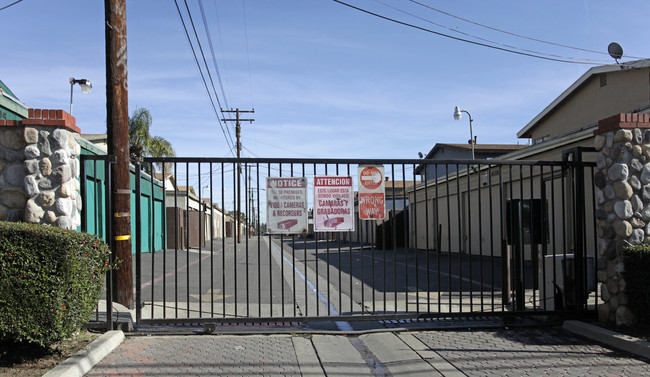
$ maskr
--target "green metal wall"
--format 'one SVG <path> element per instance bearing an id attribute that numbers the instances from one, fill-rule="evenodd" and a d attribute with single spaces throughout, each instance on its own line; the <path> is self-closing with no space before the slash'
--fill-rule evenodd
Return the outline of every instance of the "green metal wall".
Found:
<path id="1" fill-rule="evenodd" d="M 0 120 L 21 120 L 28 116 L 28 109 L 26 105 L 19 101 L 7 86 L 0 80 L 0 91 L 5 93 L 7 95 L 0 95 Z"/>
<path id="2" fill-rule="evenodd" d="M 140 222 L 140 235 L 136 231 L 136 225 L 135 221 L 131 221 L 132 247 L 134 251 L 138 237 L 141 237 L 141 246 L 143 252 L 150 252 L 152 249 L 158 251 L 164 248 L 165 243 L 164 234 L 165 214 L 164 210 L 165 200 L 163 187 L 161 182 L 154 180 L 152 185 L 151 177 L 146 176 L 142 176 L 140 182 L 140 209 L 141 213 Z M 133 170 L 130 175 L 131 199 L 131 213 L 132 219 L 135 219 L 136 199 L 135 191 L 136 185 L 136 178 Z"/>
<path id="3" fill-rule="evenodd" d="M 165 195 L 161 181 L 153 180 L 148 176 L 142 175 L 140 180 L 141 198 L 140 196 L 141 210 L 140 220 L 136 218 L 136 181 L 134 169 L 130 173 L 131 203 L 131 216 L 132 250 L 135 254 L 137 240 L 141 237 L 142 247 L 142 252 L 161 251 L 166 243 L 164 232 L 165 226 Z M 86 161 L 86 196 L 83 200 L 83 207 L 86 212 L 87 232 L 98 235 L 108 242 L 106 232 L 106 197 L 107 193 L 105 181 L 105 163 L 101 161 Z M 105 155 L 105 152 L 92 144 L 82 139 L 80 140 L 81 148 L 81 154 L 90 155 Z M 140 234 L 136 234 L 136 222 L 140 222 L 141 230 Z"/>

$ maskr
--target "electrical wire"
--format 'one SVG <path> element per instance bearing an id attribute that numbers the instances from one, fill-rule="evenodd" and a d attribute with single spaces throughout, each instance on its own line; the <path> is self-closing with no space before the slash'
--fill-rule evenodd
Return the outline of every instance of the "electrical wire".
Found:
<path id="1" fill-rule="evenodd" d="M 211 37 L 211 33 L 210 33 L 203 5 L 203 1 L 199 0 L 199 5 L 203 23 L 211 54 L 213 62 L 219 83 L 226 108 L 229 108 L 222 80 L 216 58 Z"/>
<path id="2" fill-rule="evenodd" d="M 463 21 L 485 28 L 513 36 L 537 42 L 551 45 L 580 51 L 587 52 L 604 55 L 608 55 L 610 54 L 600 51 L 592 50 L 553 42 L 527 36 L 492 27 L 488 25 L 483 24 L 467 19 L 458 16 L 427 5 L 415 0 L 408 0 L 411 2 L 421 6 L 459 20 Z M 623 56 L 634 59 L 644 59 L 644 58 L 625 55 Z"/>
<path id="3" fill-rule="evenodd" d="M 204 52 L 197 32 L 189 6 L 186 0 L 184 2 L 193 31 L 201 54 L 204 65 L 208 74 L 215 96 L 221 110 L 223 107 L 216 92 L 216 91 L 210 70 L 206 60 Z"/>
<path id="4" fill-rule="evenodd" d="M 18 0 L 14 2 L 1 8 L 0 7 L 0 11 L 4 10 L 23 1 L 24 0 Z"/>
<path id="5" fill-rule="evenodd" d="M 228 131 L 228 135 L 230 135 L 228 128 L 224 126 L 221 121 L 220 117 L 209 89 L 195 50 L 193 45 L 184 19 L 177 0 L 174 0 L 183 27 L 195 61 L 198 68 L 205 88 L 212 106 L 225 139 L 232 152 L 232 136 L 228 137 L 226 134 L 226 130 Z M 218 99 L 217 97 L 217 102 L 219 102 Z"/>
<path id="6" fill-rule="evenodd" d="M 459 34 L 460 34 L 486 42 L 512 49 L 527 52 L 532 54 L 543 55 L 561 59 L 574 60 L 578 60 L 578 59 L 571 57 L 547 53 L 522 48 L 498 42 L 461 31 L 454 28 L 443 25 L 398 8 L 379 0 L 374 1 L 387 7 L 423 21 Z M 605 64 L 609 63 L 609 60 L 581 59 L 582 61 L 595 62 L 601 64 Z"/>
<path id="7" fill-rule="evenodd" d="M 298 152 L 288 149 L 284 147 L 277 146 L 272 144 L 262 142 L 258 140 L 255 140 L 256 143 L 260 143 L 261 144 L 279 149 L 293 153 L 304 157 L 311 158 L 315 158 L 315 156 L 312 156 L 308 155 Z M 249 138 L 244 138 L 247 139 Z"/>
<path id="8" fill-rule="evenodd" d="M 584 61 L 574 61 L 563 59 L 548 57 L 514 50 L 510 49 L 469 40 L 438 32 L 422 27 L 388 17 L 344 2 L 339 0 L 332 0 L 335 2 L 356 10 L 376 17 L 382 19 L 405 26 L 458 41 L 506 52 L 540 59 L 573 64 L 590 65 L 598 65 L 600 64 Z"/>

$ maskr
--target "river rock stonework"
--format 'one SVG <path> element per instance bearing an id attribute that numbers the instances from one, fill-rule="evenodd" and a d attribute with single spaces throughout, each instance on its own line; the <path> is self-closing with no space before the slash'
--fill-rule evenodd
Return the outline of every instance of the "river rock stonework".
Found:
<path id="1" fill-rule="evenodd" d="M 636 316 L 628 306 L 628 299 L 625 292 L 626 282 L 623 275 L 625 268 L 623 258 L 624 250 L 627 246 L 650 242 L 650 114 L 620 114 L 600 121 L 595 134 L 595 146 L 598 153 L 597 160 L 597 170 L 594 177 L 597 209 L 596 213 L 598 244 L 598 280 L 601 284 L 600 295 L 603 302 L 598 307 L 599 320 L 603 323 L 630 326 L 636 323 Z"/>
<path id="2" fill-rule="evenodd" d="M 30 109 L 28 118 L 18 121 L 0 121 L 0 221 L 22 221 L 33 223 L 46 224 L 69 229 L 77 229 L 80 225 L 81 198 L 79 194 L 79 168 L 78 157 L 80 153 L 79 131 L 72 116 L 61 110 L 50 110 Z"/>

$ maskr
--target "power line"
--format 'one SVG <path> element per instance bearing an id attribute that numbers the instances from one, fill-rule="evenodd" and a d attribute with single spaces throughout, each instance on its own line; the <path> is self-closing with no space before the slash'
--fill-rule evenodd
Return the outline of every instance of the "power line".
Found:
<path id="1" fill-rule="evenodd" d="M 500 29 L 483 24 L 467 19 L 461 17 L 441 10 L 422 3 L 418 1 L 414 0 L 408 0 L 411 2 L 417 4 L 421 6 L 440 13 L 472 24 L 492 30 L 513 36 L 537 42 L 556 46 L 571 49 L 587 52 L 604 55 L 608 55 L 609 54 L 604 52 L 566 45 L 554 42 L 548 41 L 519 34 Z M 626 57 L 636 59 L 643 59 L 645 58 L 623 55 Z"/>
<path id="2" fill-rule="evenodd" d="M 583 61 L 574 61 L 556 58 L 547 57 L 529 53 L 514 50 L 507 48 L 500 47 L 478 42 L 465 39 L 434 31 L 426 28 L 404 22 L 363 9 L 344 2 L 339 0 L 332 0 L 335 2 L 356 10 L 379 18 L 405 26 L 437 35 L 459 41 L 480 46 L 511 53 L 545 60 L 574 64 L 591 65 L 598 65 L 600 64 Z"/>
<path id="3" fill-rule="evenodd" d="M 578 60 L 576 58 L 541 52 L 518 47 L 498 42 L 452 28 L 432 21 L 409 12 L 403 10 L 386 3 L 380 0 L 374 0 L 377 2 L 387 7 L 423 21 L 459 34 L 461 34 L 479 40 L 508 48 L 527 52 L 533 54 L 549 56 L 560 59 Z M 584 61 L 602 63 L 609 63 L 609 60 L 581 59 Z"/>
<path id="4" fill-rule="evenodd" d="M 229 138 L 226 134 L 226 130 L 228 130 L 228 135 L 230 135 L 229 131 L 226 126 L 225 130 L 220 118 L 216 107 L 204 76 L 203 71 L 200 64 L 197 56 L 184 20 L 177 0 L 174 0 L 183 27 L 195 61 L 198 68 L 205 88 L 212 106 L 225 139 L 231 151 L 233 146 L 232 137 Z"/>
<path id="5" fill-rule="evenodd" d="M 15 1 L 15 2 L 1 8 L 0 7 L 0 11 L 4 10 L 23 1 L 24 0 L 19 0 Z"/>
<path id="6" fill-rule="evenodd" d="M 208 74 L 215 96 L 221 110 L 223 107 L 220 101 L 215 89 L 214 84 L 210 70 L 205 57 L 199 37 L 194 24 L 192 15 L 188 5 L 187 0 L 184 0 L 185 5 L 191 25 L 201 54 L 204 65 Z"/>
<path id="7" fill-rule="evenodd" d="M 263 142 L 258 140 L 253 140 L 257 143 L 258 143 L 286 151 L 299 155 L 310 158 L 314 158 L 315 156 L 308 155 L 292 150 L 288 149 L 288 148 L 275 145 Z M 244 138 L 247 139 L 249 138 Z"/>
<path id="8" fill-rule="evenodd" d="M 226 96 L 218 66 L 215 55 L 212 41 L 211 36 L 206 18 L 202 0 L 199 0 L 199 5 L 206 34 L 213 62 L 216 72 L 219 83 L 226 108 L 230 107 L 227 101 Z"/>

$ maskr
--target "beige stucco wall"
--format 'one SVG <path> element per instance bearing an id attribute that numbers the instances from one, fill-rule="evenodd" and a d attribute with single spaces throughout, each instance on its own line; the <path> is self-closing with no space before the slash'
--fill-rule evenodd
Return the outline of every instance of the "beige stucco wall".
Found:
<path id="1" fill-rule="evenodd" d="M 601 80 L 599 75 L 592 76 L 558 105 L 545 117 L 539 123 L 530 133 L 531 140 L 547 136 L 553 138 L 584 127 L 595 125 L 600 120 L 618 113 L 627 113 L 650 106 L 650 67 L 639 69 L 628 69 L 619 71 L 604 73 L 607 78 L 607 85 L 600 87 Z"/>
<path id="2" fill-rule="evenodd" d="M 531 171 L 529 167 L 505 166 L 492 167 L 489 173 L 492 177 L 484 184 L 479 174 L 475 173 L 468 178 L 462 171 L 458 181 L 453 177 L 448 180 L 440 180 L 437 186 L 433 180 L 427 185 L 426 196 L 424 187 L 419 185 L 416 198 L 410 191 L 409 200 L 411 204 L 410 217 L 410 242 L 415 248 L 436 250 L 439 241 L 441 251 L 447 252 L 489 256 L 502 256 L 502 241 L 505 237 L 506 225 L 506 204 L 509 199 L 538 199 L 544 197 L 548 205 L 548 241 L 546 245 L 549 254 L 571 252 L 575 249 L 575 240 L 573 236 L 573 189 L 571 185 L 572 178 L 558 166 L 544 166 L 541 171 L 538 165 Z M 580 191 L 584 194 L 587 205 L 586 222 L 586 241 L 588 253 L 592 255 L 595 248 L 593 217 L 593 207 L 588 205 L 593 202 L 592 170 L 588 168 L 585 172 L 585 188 Z M 526 246 L 526 259 L 531 260 L 531 247 Z M 440 241 L 436 239 L 440 225 Z"/>

